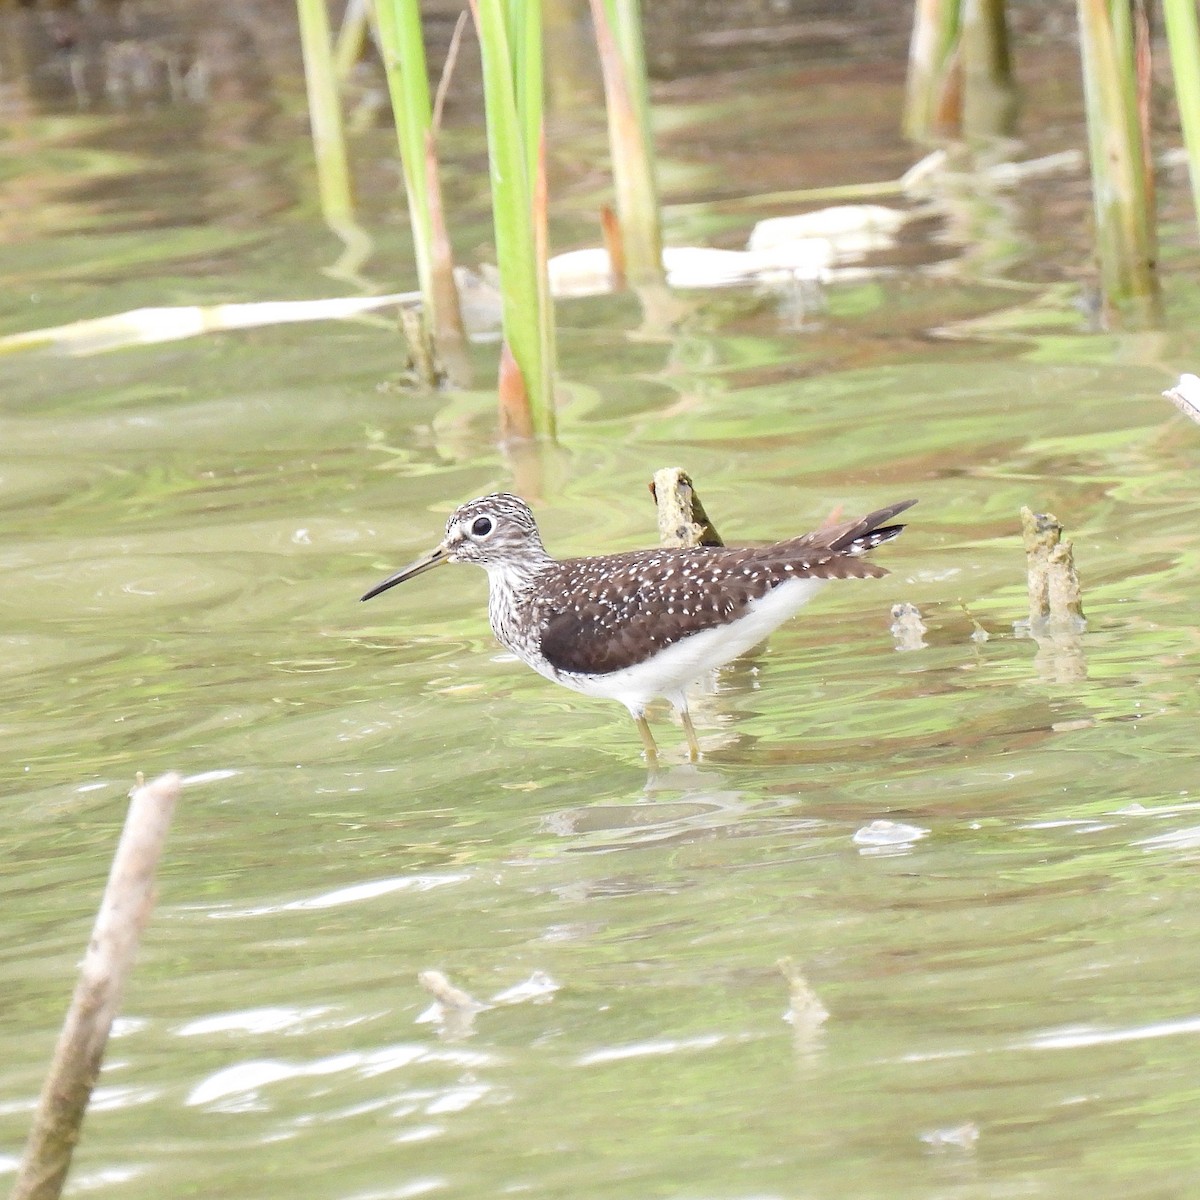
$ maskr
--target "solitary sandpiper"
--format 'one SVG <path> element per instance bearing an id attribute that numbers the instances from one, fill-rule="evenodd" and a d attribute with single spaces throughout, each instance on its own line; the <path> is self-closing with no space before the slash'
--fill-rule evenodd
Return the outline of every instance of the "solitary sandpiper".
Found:
<path id="1" fill-rule="evenodd" d="M 530 507 L 516 495 L 493 494 L 464 503 L 448 519 L 445 538 L 434 550 L 382 581 L 361 598 L 365 601 L 443 562 L 475 563 L 488 571 L 489 617 L 495 636 L 509 650 L 543 676 L 586 695 L 620 700 L 635 718 L 649 764 L 655 764 L 658 752 L 644 713 L 649 700 L 663 696 L 679 712 L 692 761 L 701 753 L 685 699 L 687 686 L 756 645 L 811 598 L 827 580 L 884 576 L 887 570 L 863 560 L 862 555 L 899 534 L 905 526 L 886 523 L 917 501 L 903 500 L 856 519 L 770 545 L 745 548 L 652 549 L 558 561 L 546 553 Z"/>

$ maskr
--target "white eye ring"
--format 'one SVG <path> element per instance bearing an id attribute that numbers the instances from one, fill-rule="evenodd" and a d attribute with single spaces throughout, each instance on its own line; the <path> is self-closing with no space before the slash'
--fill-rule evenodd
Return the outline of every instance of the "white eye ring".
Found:
<path id="1" fill-rule="evenodd" d="M 485 538 L 493 532 L 494 524 L 490 518 L 481 516 L 472 523 L 470 530 L 471 536 L 482 539 Z"/>

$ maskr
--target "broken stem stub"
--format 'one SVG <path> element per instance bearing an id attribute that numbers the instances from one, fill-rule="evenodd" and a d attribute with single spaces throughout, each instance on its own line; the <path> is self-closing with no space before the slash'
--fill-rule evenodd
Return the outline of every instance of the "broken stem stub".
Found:
<path id="1" fill-rule="evenodd" d="M 706 513 L 690 478 L 680 467 L 661 469 L 655 473 L 650 490 L 656 501 L 660 545 L 667 548 L 694 548 L 698 546 L 724 546 L 723 541 Z"/>
<path id="2" fill-rule="evenodd" d="M 68 1013 L 37 1105 L 32 1127 L 9 1200 L 56 1200 L 62 1190 L 128 975 L 131 971 L 139 939 L 154 906 L 156 870 L 182 781 L 174 772 L 135 788 Z"/>
<path id="3" fill-rule="evenodd" d="M 1074 563 L 1072 542 L 1062 540 L 1063 527 L 1054 515 L 1048 513 L 1036 514 L 1024 506 L 1021 510 L 1022 529 L 1027 558 L 1028 588 L 1031 627 L 1061 624 L 1081 628 L 1085 622 L 1080 584 Z"/>

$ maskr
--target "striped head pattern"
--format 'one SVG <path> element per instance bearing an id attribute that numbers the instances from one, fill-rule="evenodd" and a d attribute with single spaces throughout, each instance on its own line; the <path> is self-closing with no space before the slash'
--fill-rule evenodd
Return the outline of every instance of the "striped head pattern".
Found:
<path id="1" fill-rule="evenodd" d="M 471 563 L 481 566 L 539 564 L 547 558 L 532 512 L 524 501 L 512 494 L 498 493 L 475 499 L 459 507 L 448 520 L 443 545 L 449 559 L 454 562 Z"/>

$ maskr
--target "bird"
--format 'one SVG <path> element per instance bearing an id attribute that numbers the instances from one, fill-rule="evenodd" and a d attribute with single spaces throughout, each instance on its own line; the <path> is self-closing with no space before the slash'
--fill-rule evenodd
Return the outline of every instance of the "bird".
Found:
<path id="1" fill-rule="evenodd" d="M 665 698 L 679 714 L 692 763 L 700 759 L 700 747 L 687 705 L 686 687 L 760 643 L 831 580 L 880 577 L 889 571 L 862 558 L 866 553 L 897 536 L 906 526 L 887 523 L 917 502 L 911 499 L 888 505 L 861 517 L 771 544 L 747 547 L 659 548 L 558 560 L 546 552 L 531 507 L 517 495 L 495 493 L 468 501 L 449 515 L 444 538 L 434 549 L 378 583 L 360 598 L 364 602 L 443 563 L 473 563 L 489 575 L 489 622 L 499 643 L 542 676 L 585 695 L 624 703 L 636 724 L 650 768 L 657 765 L 657 746 L 645 715 L 648 702 Z"/>

